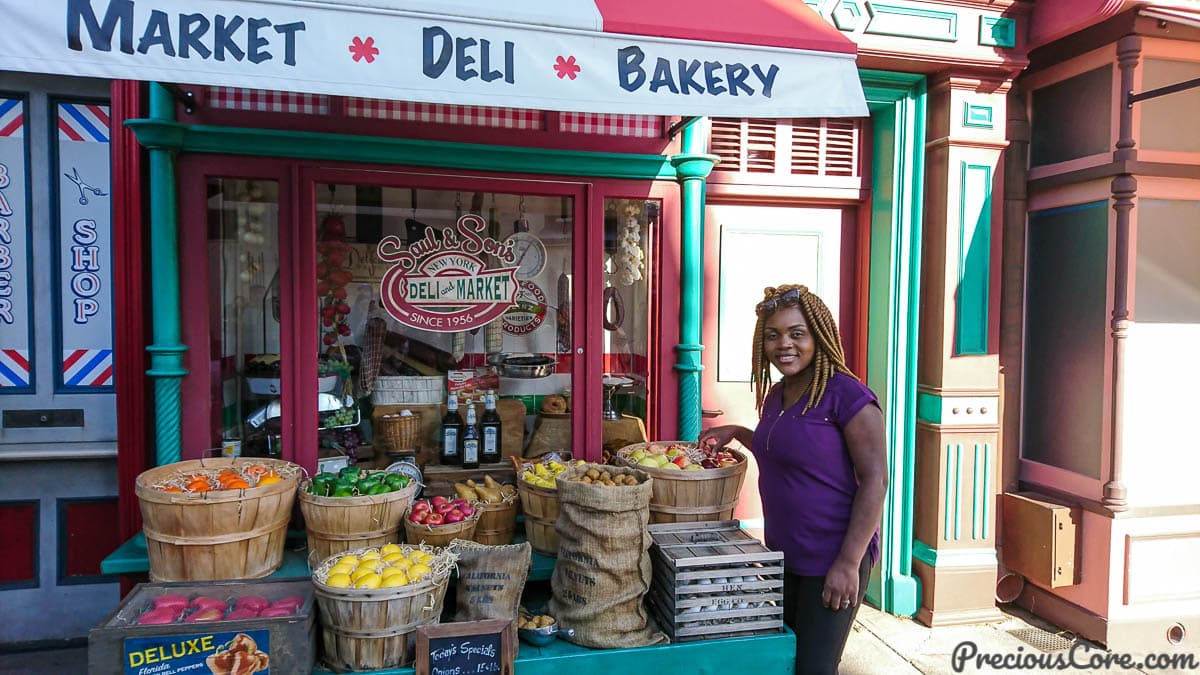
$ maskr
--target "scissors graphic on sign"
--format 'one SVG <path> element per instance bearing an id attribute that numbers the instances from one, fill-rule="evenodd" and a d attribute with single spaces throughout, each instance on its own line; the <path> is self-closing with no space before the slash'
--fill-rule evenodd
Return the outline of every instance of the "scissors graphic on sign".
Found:
<path id="1" fill-rule="evenodd" d="M 76 184 L 79 191 L 79 204 L 86 205 L 90 202 L 85 192 L 89 192 L 98 197 L 107 196 L 107 193 L 86 183 L 79 175 L 77 168 L 73 167 L 71 173 L 66 173 L 63 175 Z"/>

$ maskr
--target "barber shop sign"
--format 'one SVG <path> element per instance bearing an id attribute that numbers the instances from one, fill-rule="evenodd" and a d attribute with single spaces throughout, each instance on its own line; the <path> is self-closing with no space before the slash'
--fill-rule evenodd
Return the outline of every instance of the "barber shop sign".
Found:
<path id="1" fill-rule="evenodd" d="M 388 314 L 405 326 L 436 332 L 455 332 L 475 329 L 491 323 L 516 304 L 518 289 L 515 266 L 516 258 L 511 241 L 502 241 L 486 236 L 487 226 L 483 218 L 473 213 L 459 217 L 455 227 L 436 231 L 429 227 L 423 238 L 406 246 L 394 235 L 384 236 L 377 248 L 380 259 L 391 265 L 380 283 L 381 302 Z M 487 267 L 487 261 L 509 266 Z"/>

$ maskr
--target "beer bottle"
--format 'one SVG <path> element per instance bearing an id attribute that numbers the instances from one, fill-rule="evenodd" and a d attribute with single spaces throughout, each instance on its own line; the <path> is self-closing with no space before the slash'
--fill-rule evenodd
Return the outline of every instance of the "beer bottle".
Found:
<path id="1" fill-rule="evenodd" d="M 439 458 L 440 463 L 444 465 L 457 465 L 462 463 L 462 455 L 460 451 L 463 432 L 463 421 L 458 412 L 458 400 L 456 394 L 452 393 L 447 398 L 447 410 L 442 422 L 442 446 Z"/>

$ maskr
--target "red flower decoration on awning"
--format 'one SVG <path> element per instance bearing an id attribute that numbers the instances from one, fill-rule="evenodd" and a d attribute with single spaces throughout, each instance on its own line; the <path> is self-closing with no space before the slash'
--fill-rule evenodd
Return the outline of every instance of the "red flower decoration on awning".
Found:
<path id="1" fill-rule="evenodd" d="M 379 54 L 380 50 L 374 46 L 374 41 L 373 37 L 367 37 L 365 42 L 359 37 L 355 37 L 352 43 L 348 48 L 355 62 L 365 59 L 367 63 L 373 63 L 375 56 Z"/>
<path id="2" fill-rule="evenodd" d="M 572 56 L 565 58 L 561 55 L 556 58 L 556 61 L 553 67 L 556 72 L 559 79 L 568 78 L 572 80 L 576 79 L 577 75 L 582 69 L 576 62 L 576 57 Z"/>

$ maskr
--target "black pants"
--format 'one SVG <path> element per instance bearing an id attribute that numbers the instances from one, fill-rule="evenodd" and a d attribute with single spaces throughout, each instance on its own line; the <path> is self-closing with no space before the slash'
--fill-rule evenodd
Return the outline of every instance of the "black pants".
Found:
<path id="1" fill-rule="evenodd" d="M 796 633 L 797 645 L 795 668 L 796 675 L 836 675 L 848 635 L 864 596 L 872 567 L 870 556 L 866 555 L 860 564 L 858 597 L 854 607 L 835 610 L 823 607 L 822 597 L 825 581 L 825 576 L 801 576 L 786 572 L 784 578 L 784 622 Z"/>

